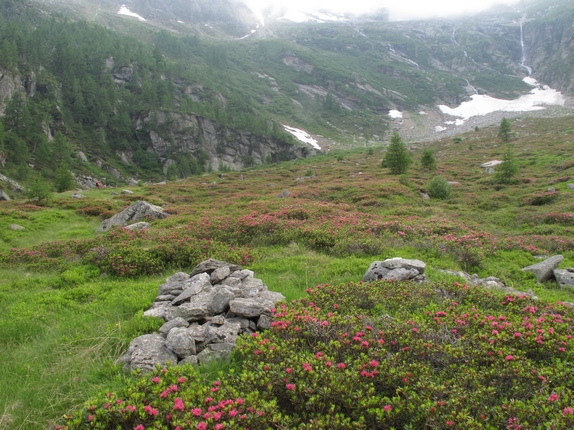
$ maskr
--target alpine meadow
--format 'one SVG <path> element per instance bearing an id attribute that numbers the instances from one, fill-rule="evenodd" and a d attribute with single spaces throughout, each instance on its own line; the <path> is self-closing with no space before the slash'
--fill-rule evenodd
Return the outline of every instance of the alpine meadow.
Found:
<path id="1" fill-rule="evenodd" d="M 574 427 L 574 221 L 573 4 L 562 0 L 526 0 L 473 15 L 432 20 L 392 21 L 385 9 L 362 15 L 272 7 L 258 11 L 239 1 L 175 0 L 163 3 L 135 0 L 120 6 L 106 0 L 0 0 L 0 346 L 0 430 L 81 429 L 569 429 Z"/>

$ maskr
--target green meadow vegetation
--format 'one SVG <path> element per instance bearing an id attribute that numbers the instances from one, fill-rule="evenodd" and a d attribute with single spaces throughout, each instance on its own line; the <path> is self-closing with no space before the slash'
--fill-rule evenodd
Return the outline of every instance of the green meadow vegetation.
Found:
<path id="1" fill-rule="evenodd" d="M 0 203 L 0 410 L 0 429 L 113 429 L 354 428 L 566 429 L 574 426 L 573 317 L 574 292 L 550 282 L 540 284 L 521 268 L 539 261 L 536 256 L 564 255 L 563 267 L 574 267 L 574 191 L 566 186 L 574 180 L 571 117 L 513 120 L 511 141 L 500 144 L 497 126 L 410 148 L 413 163 L 400 176 L 381 166 L 386 148 L 341 152 L 235 172 L 216 172 L 164 184 L 132 187 L 133 195 L 113 194 L 114 189 L 86 190 L 83 199 L 71 199 L 71 192 L 55 193 L 44 203 L 23 199 Z M 163 280 L 178 270 L 188 271 L 208 257 L 239 263 L 288 299 L 276 308 L 273 329 L 241 340 L 231 361 L 208 367 L 170 367 L 151 374 L 126 374 L 116 362 L 134 337 L 157 330 L 162 322 L 141 316 L 154 299 Z M 427 263 L 428 282 L 421 284 L 384 282 L 359 283 L 370 262 L 394 257 L 415 258 Z M 134 231 L 118 228 L 106 233 L 95 233 L 98 223 L 139 199 L 160 205 L 170 214 L 166 219 L 153 221 L 150 230 Z M 463 280 L 440 270 L 460 271 L 498 277 L 508 286 L 539 297 L 519 297 L 466 285 Z M 517 171 L 507 184 L 485 173 L 479 164 L 504 157 L 510 144 Z M 448 181 L 450 191 L 425 200 L 429 185 L 438 176 Z M 431 151 L 437 169 L 421 167 L 423 150 Z M 10 224 L 21 225 L 25 230 L 11 230 Z M 278 197 L 284 189 L 291 192 L 287 198 Z"/>

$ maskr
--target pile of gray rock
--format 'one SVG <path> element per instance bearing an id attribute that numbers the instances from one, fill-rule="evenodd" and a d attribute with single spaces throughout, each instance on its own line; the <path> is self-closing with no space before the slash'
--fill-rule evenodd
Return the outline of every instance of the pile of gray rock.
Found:
<path id="1" fill-rule="evenodd" d="M 558 267 L 563 260 L 563 255 L 555 255 L 540 262 L 523 268 L 522 270 L 528 272 L 533 273 L 539 283 L 554 279 L 560 287 L 567 287 L 574 288 L 574 268 L 558 269 Z"/>
<path id="2" fill-rule="evenodd" d="M 190 274 L 179 272 L 170 277 L 160 287 L 155 301 L 144 316 L 162 318 L 166 321 L 157 333 L 140 336 L 132 341 L 127 352 L 120 359 L 128 370 L 139 368 L 145 370 L 153 370 L 158 364 L 163 366 L 168 362 L 175 364 L 199 364 L 214 360 L 228 357 L 234 347 L 239 335 L 252 333 L 271 328 L 272 310 L 278 302 L 286 298 L 281 294 L 269 291 L 262 281 L 254 277 L 254 273 L 249 270 L 243 270 L 240 266 L 213 259 L 209 259 L 199 264 Z"/>

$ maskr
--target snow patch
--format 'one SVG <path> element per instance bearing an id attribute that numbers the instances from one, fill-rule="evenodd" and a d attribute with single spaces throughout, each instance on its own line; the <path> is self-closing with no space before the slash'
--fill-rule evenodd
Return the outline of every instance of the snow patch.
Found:
<path id="1" fill-rule="evenodd" d="M 476 94 L 471 96 L 471 101 L 464 102 L 459 106 L 455 108 L 450 108 L 445 105 L 438 105 L 439 109 L 445 114 L 461 118 L 463 120 L 458 120 L 456 125 L 460 125 L 473 116 L 483 116 L 496 111 L 513 112 L 521 112 L 541 110 L 545 109 L 545 105 L 556 105 L 563 106 L 565 103 L 565 98 L 560 92 L 549 87 L 540 85 L 534 78 L 525 78 L 524 82 L 535 87 L 528 93 L 514 100 L 506 100 L 494 98 L 486 95 L 480 95 Z"/>
<path id="2" fill-rule="evenodd" d="M 291 134 L 297 139 L 302 142 L 310 144 L 314 148 L 321 151 L 321 147 L 318 144 L 317 140 L 313 138 L 306 132 L 302 130 L 285 125 L 283 125 L 284 129 Z"/>
<path id="3" fill-rule="evenodd" d="M 392 119 L 402 119 L 403 117 L 403 113 L 397 110 L 390 110 L 388 114 Z"/>
<path id="4" fill-rule="evenodd" d="M 147 21 L 147 20 L 138 14 L 130 11 L 125 5 L 121 5 L 120 10 L 118 12 L 119 15 L 122 15 L 134 17 L 138 18 L 141 22 Z"/>
<path id="5" fill-rule="evenodd" d="M 447 128 L 442 126 L 435 126 L 435 132 L 441 132 L 447 130 Z"/>
<path id="6" fill-rule="evenodd" d="M 422 115 L 426 115 L 428 114 L 424 111 L 419 111 L 419 114 Z"/>

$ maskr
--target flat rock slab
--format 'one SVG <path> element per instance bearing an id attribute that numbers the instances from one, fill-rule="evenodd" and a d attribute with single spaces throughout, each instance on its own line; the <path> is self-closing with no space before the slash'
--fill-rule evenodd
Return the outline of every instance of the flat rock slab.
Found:
<path id="1" fill-rule="evenodd" d="M 403 277 L 408 273 L 403 271 L 392 274 L 388 279 L 401 280 L 411 279 L 424 273 L 426 266 L 424 262 L 417 260 L 398 258 L 394 258 L 381 261 L 376 261 L 372 263 L 365 274 L 362 279 L 363 282 L 372 282 L 378 280 L 384 280 L 393 271 L 400 269 L 406 270 L 412 276 L 405 278 Z"/>
<path id="2" fill-rule="evenodd" d="M 529 272 L 534 274 L 538 282 L 543 282 L 549 280 L 552 276 L 554 271 L 563 260 L 563 255 L 557 255 L 538 263 L 526 267 L 521 270 Z"/>

